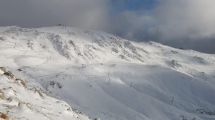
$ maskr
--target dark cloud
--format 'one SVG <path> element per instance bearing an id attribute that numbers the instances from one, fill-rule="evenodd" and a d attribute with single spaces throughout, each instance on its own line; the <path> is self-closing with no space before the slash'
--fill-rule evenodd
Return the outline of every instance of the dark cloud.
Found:
<path id="1" fill-rule="evenodd" d="M 214 40 L 215 42 L 215 12 L 214 8 L 215 0 L 155 0 L 157 5 L 150 5 L 149 9 L 132 9 L 125 9 L 124 4 L 125 6 L 127 0 L 121 0 L 117 1 L 111 0 L 0 0 L 0 25 L 17 25 L 27 27 L 50 26 L 60 24 L 70 25 L 73 26 L 106 31 L 115 34 L 119 35 L 128 39 L 139 41 L 147 41 L 151 40 L 156 41 L 176 47 L 188 48 L 211 53 L 215 53 Z M 120 9 L 116 9 L 118 5 Z"/>
<path id="2" fill-rule="evenodd" d="M 0 25 L 17 25 L 29 27 L 34 26 L 54 25 L 61 24 L 77 26 L 78 26 L 90 28 L 103 28 L 103 23 L 105 26 L 105 22 L 107 17 L 108 8 L 107 5 L 106 0 L 0 0 Z"/>

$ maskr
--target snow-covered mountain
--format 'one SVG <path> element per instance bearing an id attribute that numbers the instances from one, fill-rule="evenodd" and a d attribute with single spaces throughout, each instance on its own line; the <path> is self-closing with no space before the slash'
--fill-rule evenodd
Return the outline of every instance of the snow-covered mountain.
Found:
<path id="1" fill-rule="evenodd" d="M 55 120 L 78 119 L 83 120 L 91 118 L 105 120 L 215 120 L 215 55 L 202 53 L 191 50 L 186 50 L 176 49 L 153 42 L 143 43 L 145 42 L 132 42 L 106 33 L 79 29 L 62 26 L 57 27 L 37 28 L 30 29 L 17 27 L 0 27 L 0 66 L 8 69 L 18 78 L 25 80 L 26 88 L 22 86 L 16 81 L 14 82 L 7 78 L 4 74 L 0 76 L 0 93 L 8 96 L 7 99 L 0 99 L 0 112 L 6 114 L 14 119 L 27 119 Z M 6 100 L 10 98 L 11 96 L 13 100 Z"/>

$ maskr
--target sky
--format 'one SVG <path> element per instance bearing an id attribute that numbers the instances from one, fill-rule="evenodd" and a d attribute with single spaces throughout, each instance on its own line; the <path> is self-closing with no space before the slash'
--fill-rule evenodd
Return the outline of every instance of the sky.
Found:
<path id="1" fill-rule="evenodd" d="M 144 41 L 155 41 L 175 47 L 196 50 L 209 53 L 215 53 L 215 0 L 0 0 L 0 26 L 15 25 L 23 27 L 31 27 L 52 26 L 60 24 L 88 29 L 98 30 L 108 32 L 130 40 L 134 40 L 139 42 Z"/>

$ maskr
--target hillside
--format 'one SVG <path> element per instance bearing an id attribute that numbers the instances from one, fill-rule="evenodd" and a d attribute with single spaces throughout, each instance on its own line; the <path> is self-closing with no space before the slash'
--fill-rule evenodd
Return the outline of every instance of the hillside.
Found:
<path id="1" fill-rule="evenodd" d="M 26 81 L 15 76 L 10 71 L 3 69 L 5 68 L 0 68 L 1 72 L 0 77 L 0 119 L 3 120 L 57 120 L 89 120 L 89 118 L 70 107 L 68 104 L 63 101 L 56 99 L 52 97 L 48 96 L 44 90 L 38 86 L 32 85 L 27 85 Z"/>
<path id="2" fill-rule="evenodd" d="M 33 116 L 42 116 L 37 119 L 46 120 L 47 118 L 41 115 L 47 116 L 51 120 L 60 119 L 61 116 L 70 119 L 76 120 L 74 117 L 66 115 L 79 115 L 85 117 L 79 120 L 89 119 L 87 117 L 78 113 L 77 110 L 82 112 L 91 118 L 99 118 L 102 120 L 215 120 L 215 55 L 202 53 L 191 50 L 185 50 L 177 49 L 153 42 L 133 42 L 106 33 L 79 29 L 68 27 L 60 26 L 56 27 L 36 28 L 31 29 L 16 27 L 0 27 L 0 66 L 5 67 L 13 73 L 19 78 L 26 80 L 26 86 L 31 87 L 26 89 L 9 82 L 10 80 L 1 75 L 1 79 L 0 90 L 11 86 L 15 90 L 20 92 L 16 95 L 12 95 L 23 101 L 28 102 L 33 106 L 34 110 L 28 110 L 27 106 L 23 113 L 14 112 L 15 110 L 20 109 L 17 101 L 16 107 L 7 114 L 13 116 L 24 116 L 29 119 Z M 7 109 L 3 108 L 5 104 L 14 104 L 13 102 L 2 100 L 0 102 L 0 112 L 5 113 Z M 44 92 L 45 98 L 41 98 L 39 94 L 33 92 L 30 88 L 36 88 Z M 71 106 L 72 110 L 69 113 L 65 112 L 65 107 L 59 107 L 62 105 Z M 55 112 L 60 113 L 59 117 L 53 117 Z M 44 108 L 41 113 L 35 112 L 35 110 L 40 111 Z M 47 111 L 44 109 L 51 109 L 52 111 Z"/>

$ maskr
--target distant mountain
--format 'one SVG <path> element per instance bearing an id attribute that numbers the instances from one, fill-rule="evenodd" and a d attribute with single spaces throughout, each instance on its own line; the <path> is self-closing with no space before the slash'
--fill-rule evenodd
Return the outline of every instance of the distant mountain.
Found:
<path id="1" fill-rule="evenodd" d="M 0 66 L 4 67 L 9 70 L 18 78 L 25 80 L 27 88 L 21 87 L 19 83 L 14 82 L 3 75 L 0 78 L 0 92 L 13 97 L 12 102 L 5 99 L 0 100 L 0 112 L 12 117 L 15 116 L 15 119 L 60 120 L 77 120 L 97 119 L 106 120 L 215 120 L 215 55 L 202 53 L 191 50 L 187 50 L 177 49 L 153 42 L 133 42 L 107 33 L 80 29 L 63 26 L 40 28 L 23 28 L 12 26 L 10 27 L 0 27 Z M 24 105 L 24 109 L 19 108 L 19 101 L 23 101 Z M 18 91 L 17 95 L 12 92 L 7 92 L 12 90 Z M 38 90 L 46 97 L 41 97 L 40 93 L 34 90 Z M 9 104 L 13 106 L 12 108 L 4 107 Z M 28 109 L 30 105 L 33 109 Z M 71 105 L 71 109 L 67 110 Z M 22 118 L 16 116 L 24 116 Z"/>

